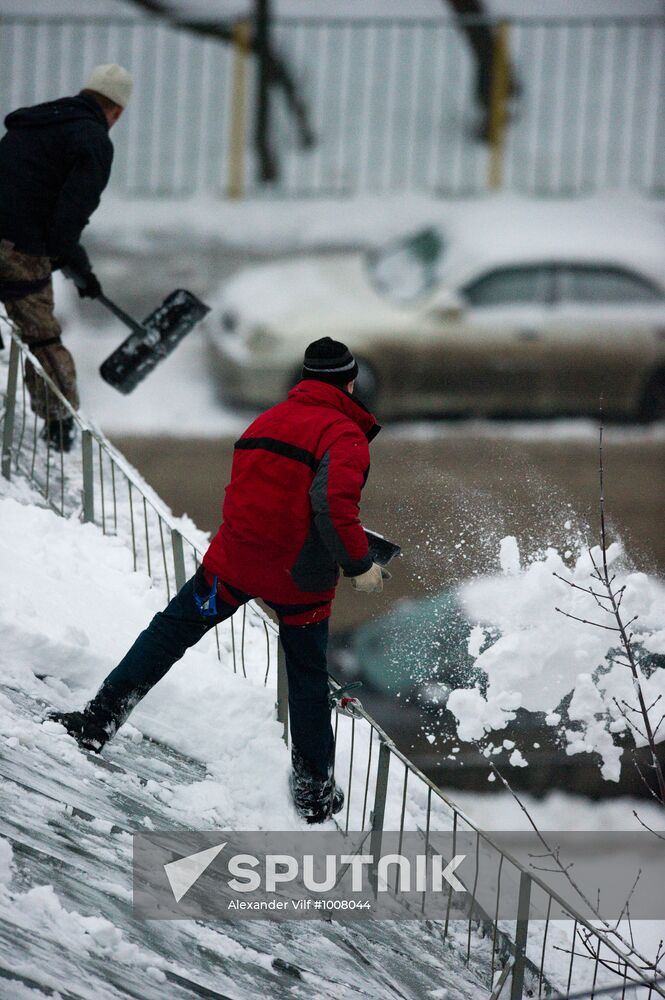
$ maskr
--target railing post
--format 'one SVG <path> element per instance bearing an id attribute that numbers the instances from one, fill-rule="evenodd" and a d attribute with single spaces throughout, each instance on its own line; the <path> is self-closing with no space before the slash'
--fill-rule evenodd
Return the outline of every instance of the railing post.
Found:
<path id="1" fill-rule="evenodd" d="M 288 746 L 288 682 L 286 669 L 285 656 L 281 641 L 278 638 L 277 647 L 277 700 L 276 704 L 277 720 L 283 724 L 283 737 L 284 741 Z"/>
<path id="2" fill-rule="evenodd" d="M 5 407 L 2 442 L 2 474 L 8 481 L 11 477 L 11 469 L 12 449 L 15 419 L 15 414 L 20 348 L 12 337 L 11 342 L 7 386 L 5 398 Z"/>
<path id="3" fill-rule="evenodd" d="M 531 887 L 531 876 L 525 871 L 521 872 L 519 886 L 518 907 L 515 943 L 515 954 L 510 996 L 510 1000 L 522 1000 L 523 995 L 527 940 L 529 921 L 529 911 Z"/>
<path id="4" fill-rule="evenodd" d="M 489 1000 L 499 1000 L 505 984 L 514 965 L 514 959 L 510 959 L 503 968 L 500 974 Z"/>
<path id="5" fill-rule="evenodd" d="M 181 533 L 175 528 L 171 531 L 176 592 L 180 590 L 186 582 L 186 573 L 184 556 L 183 539 Z"/>
<path id="6" fill-rule="evenodd" d="M 83 429 L 82 434 L 82 467 L 83 489 L 83 522 L 94 522 L 94 478 L 93 455 L 93 437 L 90 430 Z"/>
<path id="7" fill-rule="evenodd" d="M 374 860 L 369 870 L 369 879 L 375 895 L 378 889 L 377 874 L 378 861 L 381 849 L 388 784 L 390 761 L 390 748 L 387 742 L 381 740 L 380 745 L 375 787 L 374 806 L 371 815 L 371 823 L 370 854 Z"/>

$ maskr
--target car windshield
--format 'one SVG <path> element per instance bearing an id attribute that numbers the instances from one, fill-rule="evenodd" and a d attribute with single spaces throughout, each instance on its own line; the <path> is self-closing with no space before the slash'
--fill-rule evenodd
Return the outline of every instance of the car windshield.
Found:
<path id="1" fill-rule="evenodd" d="M 445 248 L 444 240 L 441 233 L 435 228 L 427 228 L 407 237 L 394 242 L 381 249 L 372 251 L 368 255 L 368 268 L 371 279 L 378 292 L 396 303 L 408 303 L 422 297 L 431 287 L 434 282 Z"/>
<path id="2" fill-rule="evenodd" d="M 374 690 L 396 693 L 400 691 L 405 694 L 426 682 L 443 682 L 451 688 L 471 687 L 476 683 L 483 684 L 481 676 L 474 668 L 474 659 L 468 652 L 469 631 L 471 627 L 455 590 L 448 590 L 426 599 L 403 603 L 381 618 L 359 627 L 352 637 L 352 648 L 358 663 L 362 666 L 363 678 Z"/>

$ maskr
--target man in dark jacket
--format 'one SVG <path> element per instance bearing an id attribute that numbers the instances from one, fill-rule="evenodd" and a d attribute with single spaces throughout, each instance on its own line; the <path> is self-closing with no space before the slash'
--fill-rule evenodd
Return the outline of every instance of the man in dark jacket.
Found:
<path id="1" fill-rule="evenodd" d="M 79 405 L 74 360 L 61 341 L 61 328 L 54 315 L 52 270 L 63 267 L 77 273 L 79 296 L 96 298 L 102 291 L 79 237 L 97 206 L 109 178 L 114 151 L 107 133 L 119 118 L 131 95 L 132 79 L 122 67 L 113 64 L 97 66 L 80 94 L 12 112 L 5 120 L 7 131 L 0 141 L 0 298 L 26 343 L 75 410 Z M 73 440 L 73 420 L 54 395 L 47 393 L 29 364 L 25 374 L 33 411 L 46 422 L 45 433 L 56 447 L 69 451 Z"/>
<path id="2" fill-rule="evenodd" d="M 223 523 L 204 556 L 203 564 L 162 613 L 157 614 L 83 711 L 52 715 L 87 749 L 100 750 L 142 698 L 184 652 L 253 597 L 259 597 L 278 615 L 288 677 L 292 764 L 291 790 L 297 810 L 310 822 L 320 822 L 342 807 L 343 796 L 333 777 L 334 741 L 330 718 L 327 664 L 328 621 L 341 567 L 357 591 L 381 592 L 385 573 L 372 559 L 359 517 L 359 501 L 369 470 L 369 441 L 380 431 L 376 420 L 352 394 L 358 366 L 346 346 L 325 337 L 306 348 L 301 381 L 288 393 L 288 399 L 259 416 L 236 443 L 231 476 L 223 506 Z"/>

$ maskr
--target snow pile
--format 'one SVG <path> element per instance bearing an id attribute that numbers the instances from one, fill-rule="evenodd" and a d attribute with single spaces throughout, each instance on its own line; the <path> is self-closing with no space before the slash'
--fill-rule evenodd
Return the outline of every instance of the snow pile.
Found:
<path id="1" fill-rule="evenodd" d="M 5 890 L 0 889 L 0 895 L 12 921 L 19 928 L 28 930 L 32 933 L 46 932 L 50 933 L 57 928 L 63 948 L 84 955 L 94 955 L 126 965 L 133 969 L 142 968 L 158 983 L 165 982 L 166 978 L 159 966 L 167 963 L 159 956 L 144 951 L 136 945 L 126 940 L 121 930 L 104 917 L 83 915 L 63 908 L 51 884 L 33 888 L 24 893 L 11 894 Z M 6 840 L 0 840 L 1 847 L 12 849 Z"/>
<path id="2" fill-rule="evenodd" d="M 89 236 L 132 251 L 151 251 L 165 237 L 176 238 L 186 236 L 198 243 L 223 244 L 264 253 L 295 252 L 327 247 L 353 247 L 379 244 L 447 216 L 454 206 L 468 204 L 446 202 L 426 194 L 411 193 L 364 195 L 352 198 L 292 198 L 268 201 L 261 197 L 232 202 L 203 194 L 178 199 L 124 198 L 110 191 L 103 199 L 95 215 Z"/>
<path id="3" fill-rule="evenodd" d="M 86 238 L 132 252 L 154 253 L 165 240 L 188 239 L 197 245 L 226 246 L 262 254 L 282 254 L 321 250 L 377 247 L 426 227 L 443 227 L 447 249 L 442 258 L 447 273 L 451 259 L 455 267 L 468 263 L 468 255 L 491 254 L 490 262 L 518 259 L 522 255 L 536 257 L 545 249 L 563 255 L 573 247 L 584 258 L 609 244 L 618 258 L 641 259 L 662 278 L 662 231 L 663 205 L 630 192 L 609 191 L 573 199 L 539 199 L 510 192 L 488 193 L 466 198 L 447 199 L 416 192 L 361 194 L 351 198 L 293 198 L 267 201 L 260 197 L 230 202 L 203 193 L 179 199 L 126 198 L 113 193 L 105 194 Z"/>
<path id="4" fill-rule="evenodd" d="M 621 749 L 614 745 L 613 736 L 627 727 L 618 705 L 636 705 L 631 673 L 625 665 L 609 660 L 619 649 L 618 633 L 607 630 L 617 622 L 597 606 L 588 588 L 603 592 L 593 573 L 601 558 L 600 548 L 579 552 L 575 558 L 570 548 L 562 555 L 552 548 L 522 567 L 516 539 L 509 537 L 502 540 L 500 550 L 501 575 L 477 579 L 460 588 L 460 597 L 471 627 L 468 649 L 486 678 L 486 685 L 453 691 L 447 705 L 456 717 L 459 736 L 464 740 L 480 740 L 492 731 L 501 731 L 519 708 L 545 713 L 547 724 L 558 728 L 569 754 L 597 751 L 603 758 L 603 776 L 611 781 L 619 778 Z M 626 566 L 620 543 L 611 544 L 607 554 L 616 591 L 625 586 L 621 608 L 624 623 L 639 615 L 631 627 L 636 648 L 645 654 L 665 654 L 665 583 Z M 654 730 L 663 713 L 665 694 L 665 669 L 642 669 L 641 685 L 648 706 L 657 701 L 652 710 Z M 572 697 L 567 712 L 568 723 L 562 723 L 561 702 L 572 691 Z M 566 615 L 607 626 L 602 628 L 574 620 Z M 665 727 L 660 727 L 659 740 L 665 739 Z"/>

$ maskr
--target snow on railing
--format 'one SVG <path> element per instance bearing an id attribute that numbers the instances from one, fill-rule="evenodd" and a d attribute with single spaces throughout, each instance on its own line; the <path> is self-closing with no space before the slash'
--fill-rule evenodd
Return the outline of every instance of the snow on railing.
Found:
<path id="1" fill-rule="evenodd" d="M 581 915 L 536 875 L 496 844 L 491 835 L 482 831 L 396 747 L 390 737 L 361 706 L 350 716 L 338 710 L 335 715 L 336 777 L 347 797 L 338 823 L 344 832 L 367 830 L 372 855 L 379 855 L 383 832 L 420 833 L 428 854 L 433 832 L 450 831 L 453 835 L 453 856 L 457 836 L 475 851 L 475 873 L 465 886 L 470 901 L 465 921 L 451 915 L 452 888 L 439 922 L 443 936 L 460 949 L 469 963 L 488 973 L 492 999 L 521 1000 L 524 990 L 530 996 L 568 996 L 572 987 L 589 986 L 589 1000 L 608 985 L 622 997 L 635 982 L 652 996 L 665 997 L 665 987 L 613 938 Z M 171 597 L 200 563 L 202 553 L 196 541 L 186 536 L 180 523 L 101 432 L 82 413 L 74 411 L 5 316 L 0 313 L 0 329 L 10 347 L 0 419 L 2 476 L 20 475 L 57 514 L 97 524 L 104 533 L 122 536 L 132 548 L 134 570 L 144 572 Z M 234 671 L 266 685 L 275 664 L 276 712 L 288 742 L 288 696 L 283 656 L 275 625 L 253 602 L 242 609 L 239 627 L 232 620 L 214 629 L 218 659 L 232 662 Z M 52 395 L 50 399 L 72 418 L 80 434 L 80 447 L 63 455 L 41 436 L 38 419 L 30 409 L 24 376 L 29 363 Z M 485 901 L 490 884 L 494 906 L 481 905 L 476 892 L 482 876 Z M 259 636 L 264 635 L 265 659 L 261 659 Z M 499 913 L 514 912 L 515 920 L 500 919 Z M 340 686 L 332 679 L 333 692 Z"/>

